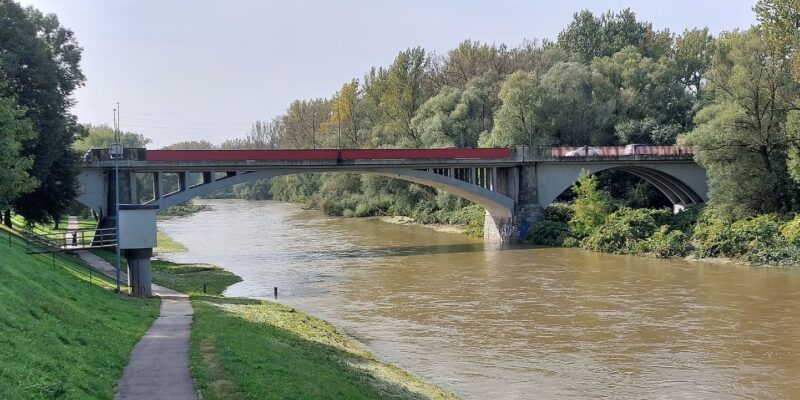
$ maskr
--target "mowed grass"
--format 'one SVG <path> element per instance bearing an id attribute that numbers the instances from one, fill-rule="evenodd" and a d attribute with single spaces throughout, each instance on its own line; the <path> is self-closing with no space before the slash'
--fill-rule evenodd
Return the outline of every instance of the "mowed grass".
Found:
<path id="1" fill-rule="evenodd" d="M 447 399 L 456 397 L 393 366 L 379 361 L 358 343 L 342 334 L 332 325 L 289 307 L 272 302 L 241 298 L 194 295 L 191 300 L 195 311 L 191 340 L 191 368 L 204 399 Z"/>
<path id="2" fill-rule="evenodd" d="M 4 240 L 0 241 L 0 304 L 0 399 L 112 399 L 115 385 L 128 361 L 130 351 L 159 314 L 159 301 L 132 298 L 114 293 L 110 282 L 94 276 L 90 285 L 84 264 L 76 258 L 62 255 L 55 258 L 59 265 L 53 266 L 50 255 L 27 255 L 23 247 L 9 244 L 3 230 Z M 18 237 L 12 237 L 15 243 L 22 244 Z"/>

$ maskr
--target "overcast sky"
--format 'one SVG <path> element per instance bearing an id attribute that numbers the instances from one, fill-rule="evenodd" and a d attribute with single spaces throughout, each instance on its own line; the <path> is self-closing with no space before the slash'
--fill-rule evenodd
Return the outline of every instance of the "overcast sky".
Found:
<path id="1" fill-rule="evenodd" d="M 246 135 L 252 122 L 281 114 L 292 100 L 331 96 L 345 82 L 362 76 L 371 66 L 388 66 L 400 50 L 417 46 L 443 54 L 465 39 L 515 46 L 527 39 L 555 38 L 578 10 L 589 9 L 596 13 L 630 7 L 640 20 L 651 21 L 656 28 L 680 32 L 688 28 L 707 26 L 715 33 L 750 26 L 756 22 L 751 8 L 756 0 L 584 1 L 573 0 L 521 1 L 435 1 L 431 0 L 377 1 L 213 1 L 21 0 L 47 13 L 56 13 L 63 25 L 73 30 L 84 49 L 82 67 L 88 81 L 77 93 L 78 103 L 74 110 L 81 122 L 110 123 L 115 102 L 120 101 L 122 129 L 142 133 L 153 140 L 153 149 L 183 140 L 208 140 L 214 143 Z"/>

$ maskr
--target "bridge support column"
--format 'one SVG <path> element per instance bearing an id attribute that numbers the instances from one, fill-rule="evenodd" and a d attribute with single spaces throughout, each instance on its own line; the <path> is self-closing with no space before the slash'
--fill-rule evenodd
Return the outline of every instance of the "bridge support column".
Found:
<path id="1" fill-rule="evenodd" d="M 535 165 L 504 169 L 500 175 L 498 171 L 492 173 L 493 185 L 510 197 L 515 198 L 516 202 L 511 216 L 494 215 L 487 210 L 484 222 L 484 238 L 485 242 L 504 243 L 519 243 L 526 239 L 533 225 L 544 219 L 544 211 L 538 203 L 538 192 Z"/>
<path id="2" fill-rule="evenodd" d="M 146 248 L 142 249 L 130 249 L 126 250 L 126 256 L 128 267 L 128 284 L 131 290 L 131 295 L 135 297 L 149 297 L 152 295 L 151 280 L 151 266 L 152 248 Z"/>

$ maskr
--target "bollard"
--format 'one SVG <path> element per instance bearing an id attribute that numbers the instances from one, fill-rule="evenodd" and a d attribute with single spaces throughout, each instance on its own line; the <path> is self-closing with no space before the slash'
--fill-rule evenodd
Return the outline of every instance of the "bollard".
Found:
<path id="1" fill-rule="evenodd" d="M 276 287 L 274 287 L 274 298 L 277 299 L 278 297 L 278 288 Z"/>
<path id="2" fill-rule="evenodd" d="M 207 284 L 203 284 L 203 293 L 206 294 L 207 292 Z"/>
<path id="3" fill-rule="evenodd" d="M 93 270 L 89 269 L 89 276 L 90 280 L 89 281 L 90 285 L 92 285 L 92 271 Z"/>

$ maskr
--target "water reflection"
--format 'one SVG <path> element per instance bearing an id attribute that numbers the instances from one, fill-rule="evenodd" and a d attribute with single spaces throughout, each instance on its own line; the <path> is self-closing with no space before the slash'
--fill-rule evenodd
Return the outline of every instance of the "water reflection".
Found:
<path id="1" fill-rule="evenodd" d="M 572 249 L 494 248 L 473 239 L 411 226 L 399 226 L 376 221 L 332 219 L 285 204 L 267 202 L 213 201 L 214 210 L 183 219 L 160 222 L 161 228 L 188 247 L 188 253 L 174 256 L 175 261 L 197 261 L 218 264 L 245 278 L 226 293 L 237 296 L 270 297 L 274 286 L 279 286 L 282 301 L 330 320 L 369 345 L 375 353 L 468 398 L 574 398 L 597 397 L 626 398 L 790 398 L 800 396 L 800 274 L 793 270 L 766 269 L 605 255 Z"/>

